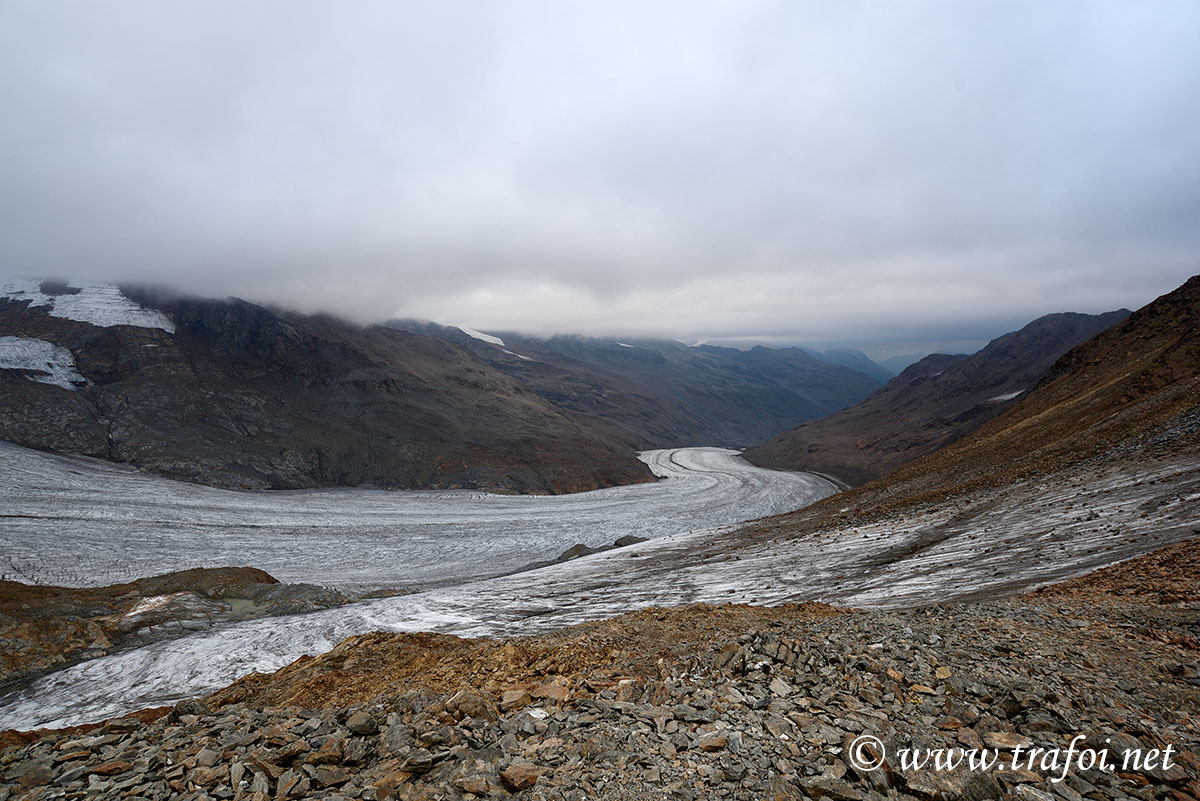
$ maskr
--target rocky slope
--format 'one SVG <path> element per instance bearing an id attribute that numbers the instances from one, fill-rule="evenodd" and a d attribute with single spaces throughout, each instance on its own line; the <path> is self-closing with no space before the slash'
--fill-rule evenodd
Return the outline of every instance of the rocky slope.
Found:
<path id="1" fill-rule="evenodd" d="M 822 419 L 806 423 L 746 452 L 747 460 L 768 468 L 821 471 L 855 485 L 878 478 L 902 464 L 934 451 L 974 431 L 1029 391 L 1063 353 L 1126 318 L 1130 312 L 1123 310 L 1100 315 L 1056 314 L 1039 318 L 1018 331 L 1003 335 L 972 356 L 930 355 L 912 365 L 863 402 Z"/>
<path id="2" fill-rule="evenodd" d="M 269 676 L 253 675 L 206 699 L 67 731 L 4 735 L 0 763 L 5 798 L 275 798 L 456 799 L 517 797 L 535 799 L 870 799 L 1154 799 L 1188 801 L 1200 795 L 1200 647 L 1194 635 L 1200 611 L 1193 581 L 1200 548 L 1195 540 L 1070 584 L 1005 601 L 896 612 L 857 612 L 813 604 L 764 608 L 736 606 L 652 609 L 535 637 L 498 641 L 430 635 L 364 635 Z M 906 749 L 939 749 L 994 755 L 991 768 L 940 770 L 907 762 Z M 1065 750 L 1072 741 L 1108 761 L 1065 770 Z M 1124 766 L 1124 756 L 1135 749 L 1143 756 L 1158 752 L 1148 765 Z"/>
<path id="3" fill-rule="evenodd" d="M 438 338 L 380 327 L 357 327 L 337 320 L 277 312 L 237 300 L 200 300 L 98 285 L 75 287 L 45 283 L 9 286 L 0 296 L 0 438 L 36 448 L 104 457 L 177 478 L 234 488 L 286 488 L 359 485 L 402 488 L 465 487 L 507 488 L 527 492 L 567 492 L 652 479 L 627 435 L 598 421 L 587 420 L 554 406 L 456 344 Z M 63 363 L 53 375 L 28 343 L 40 342 Z"/>
<path id="4" fill-rule="evenodd" d="M 1060 357 L 1033 388 L 1000 415 L 963 440 L 898 469 L 879 482 L 846 497 L 863 511 L 962 495 L 982 487 L 1006 487 L 1051 473 L 1067 474 L 1086 464 L 1118 467 L 1162 457 L 1200 454 L 1200 276 L 1194 276 L 1179 288 L 1159 298 Z"/>
<path id="5" fill-rule="evenodd" d="M 457 328 L 407 321 L 392 321 L 394 327 L 437 335 L 467 347 L 490 365 L 512 377 L 557 406 L 607 422 L 630 434 L 641 448 L 711 445 L 742 447 L 765 440 L 801 422 L 818 418 L 862 400 L 879 387 L 879 380 L 849 367 L 822 361 L 797 348 L 776 349 L 757 347 L 749 351 L 707 346 L 692 347 L 676 341 L 649 339 L 608 340 L 574 336 L 539 338 L 504 332 L 482 339 Z"/>

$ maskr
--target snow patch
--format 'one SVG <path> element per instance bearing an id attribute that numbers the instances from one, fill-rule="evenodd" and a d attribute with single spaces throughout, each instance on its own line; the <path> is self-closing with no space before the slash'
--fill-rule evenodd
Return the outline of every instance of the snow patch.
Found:
<path id="1" fill-rule="evenodd" d="M 628 348 L 635 348 L 636 346 L 618 341 L 616 344 L 621 347 Z"/>
<path id="2" fill-rule="evenodd" d="M 1015 398 L 1025 392 L 1025 390 L 1019 390 L 990 398 L 989 397 L 989 402 L 1004 402 Z"/>
<path id="3" fill-rule="evenodd" d="M 534 360 L 531 358 L 504 348 L 503 352 L 507 354 L 512 355 L 520 359 L 530 361 Z"/>
<path id="4" fill-rule="evenodd" d="M 44 375 L 29 376 L 32 380 L 74 391 L 78 385 L 87 383 L 86 379 L 76 371 L 75 359 L 71 351 L 40 339 L 11 336 L 2 336 L 0 340 L 0 369 L 18 369 L 34 371 Z"/>
<path id="5" fill-rule="evenodd" d="M 458 326 L 459 330 L 471 337 L 478 340 L 502 347 L 506 344 L 501 338 L 486 334 L 480 332 L 463 326 Z"/>
<path id="6" fill-rule="evenodd" d="M 69 288 L 79 290 L 73 293 L 50 295 L 43 293 L 39 282 L 28 280 L 17 280 L 0 283 L 0 296 L 19 301 L 29 300 L 31 307 L 48 307 L 51 316 L 83 322 L 102 327 L 122 325 L 146 328 L 155 328 L 174 333 L 175 325 L 166 315 L 157 310 L 145 308 L 126 297 L 117 286 L 98 282 L 81 282 L 68 284 Z"/>

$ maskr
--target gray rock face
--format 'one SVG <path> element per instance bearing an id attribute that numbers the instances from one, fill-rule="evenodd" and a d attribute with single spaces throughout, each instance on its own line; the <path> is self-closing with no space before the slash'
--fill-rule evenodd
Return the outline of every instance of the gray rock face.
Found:
<path id="1" fill-rule="evenodd" d="M 165 327 L 105 325 L 53 315 L 51 307 L 0 295 L 0 336 L 31 337 L 70 354 L 87 385 L 69 388 L 31 381 L 27 371 L 0 369 L 0 438 L 31 447 L 106 458 L 177 478 L 229 488 L 299 488 L 325 486 L 371 486 L 405 488 L 493 487 L 528 492 L 564 492 L 651 480 L 629 437 L 585 419 L 578 419 L 533 394 L 462 347 L 432 336 L 272 311 L 240 301 L 202 301 L 127 289 L 123 292 L 170 324 Z"/>

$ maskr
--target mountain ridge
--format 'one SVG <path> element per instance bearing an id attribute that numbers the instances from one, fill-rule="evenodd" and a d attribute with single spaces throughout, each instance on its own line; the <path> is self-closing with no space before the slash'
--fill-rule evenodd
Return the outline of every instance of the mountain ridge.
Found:
<path id="1" fill-rule="evenodd" d="M 123 325 L 104 326 L 57 317 L 29 301 L 0 300 L 0 331 L 45 339 L 70 351 L 88 384 L 71 391 L 28 380 L 10 370 L 0 370 L 0 437 L 31 447 L 99 456 L 186 480 L 235 488 L 297 488 L 319 486 L 375 486 L 405 488 L 479 487 L 534 492 L 560 492 L 653 480 L 626 437 L 611 427 L 572 416 L 546 402 L 451 342 L 376 326 L 357 326 L 330 318 L 277 312 L 242 301 L 190 299 L 150 289 L 128 288 L 128 296 L 170 316 L 176 331 Z"/>
<path id="2" fill-rule="evenodd" d="M 464 345 L 495 368 L 515 377 L 541 396 L 576 413 L 599 417 L 627 431 L 642 448 L 708 445 L 742 448 L 804 420 L 818 418 L 868 396 L 879 384 L 875 379 L 851 368 L 822 362 L 798 348 L 737 350 L 658 339 L 632 338 L 619 340 L 566 335 L 543 338 L 501 331 L 488 335 L 505 343 L 501 346 L 465 332 L 460 328 L 428 322 L 395 320 L 388 324 L 408 330 L 430 332 Z"/>
<path id="3" fill-rule="evenodd" d="M 931 354 L 909 366 L 864 402 L 819 420 L 805 424 L 746 451 L 745 458 L 760 466 L 778 469 L 813 470 L 831 474 L 852 484 L 862 484 L 882 476 L 905 463 L 950 444 L 982 426 L 1035 385 L 1062 354 L 1129 316 L 1124 309 L 1097 315 L 1062 313 L 1042 316 L 1018 330 L 998 337 L 971 356 Z"/>
<path id="4" fill-rule="evenodd" d="M 1137 460 L 1173 459 L 1200 451 L 1200 301 L 1199 274 L 1059 357 L 1029 392 L 978 429 L 947 446 L 902 465 L 882 477 L 777 520 L 792 520 L 806 528 L 805 518 L 840 521 L 878 519 L 900 510 L 936 506 L 983 491 L 1020 485 L 1040 477 L 1090 465 L 1095 472 Z"/>

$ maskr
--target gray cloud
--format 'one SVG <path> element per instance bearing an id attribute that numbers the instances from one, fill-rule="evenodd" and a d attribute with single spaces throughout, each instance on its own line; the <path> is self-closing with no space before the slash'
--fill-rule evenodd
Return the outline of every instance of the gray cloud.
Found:
<path id="1" fill-rule="evenodd" d="M 868 344 L 983 340 L 1046 312 L 1139 306 L 1196 272 L 1200 241 L 1200 111 L 1193 99 L 1200 74 L 1200 8 L 1191 2 L 811 3 L 256 2 L 92 2 L 7 4 L 0 17 L 0 272 L 156 282 L 367 319 L 412 315 L 482 328 L 665 335 L 686 339 Z"/>

